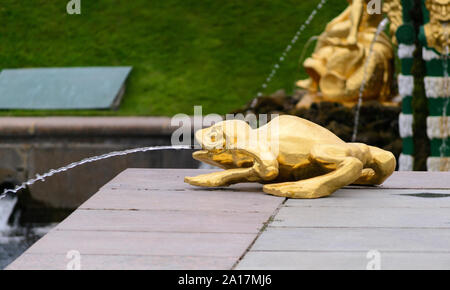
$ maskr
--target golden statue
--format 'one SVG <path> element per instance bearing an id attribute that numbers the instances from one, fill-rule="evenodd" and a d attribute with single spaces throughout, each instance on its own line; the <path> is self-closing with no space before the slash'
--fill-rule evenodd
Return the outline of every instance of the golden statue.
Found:
<path id="1" fill-rule="evenodd" d="M 349 4 L 348 8 L 329 23 L 324 31 L 319 37 L 314 53 L 304 61 L 304 68 L 310 77 L 305 80 L 298 81 L 297 86 L 308 90 L 309 94 L 300 102 L 299 106 L 309 106 L 312 101 L 319 100 L 330 101 L 353 104 L 357 102 L 364 77 L 366 82 L 363 94 L 364 99 L 376 99 L 383 102 L 391 100 L 391 88 L 393 73 L 393 50 L 390 40 L 384 32 L 379 35 L 373 45 L 373 50 L 366 68 L 366 61 L 369 55 L 370 48 L 378 27 L 383 18 L 382 13 L 370 15 L 367 11 L 367 5 L 370 0 L 348 0 Z"/>
<path id="2" fill-rule="evenodd" d="M 402 0 L 384 0 L 383 3 L 383 11 L 387 16 L 389 19 L 390 25 L 389 29 L 392 41 L 394 44 L 398 44 L 396 37 L 396 33 L 398 28 L 403 24 L 403 7 L 401 1 Z"/>
<path id="3" fill-rule="evenodd" d="M 430 16 L 430 20 L 424 27 L 424 31 L 428 47 L 433 48 L 441 54 L 446 54 L 445 49 L 449 47 L 450 45 L 450 0 L 425 0 L 426 7 L 429 12 Z"/>
<path id="4" fill-rule="evenodd" d="M 238 120 L 231 120 L 220 122 L 209 128 L 197 131 L 195 135 L 196 139 L 202 146 L 202 150 L 193 153 L 193 157 L 200 161 L 225 169 L 225 171 L 216 172 L 195 177 L 186 177 L 184 181 L 194 186 L 215 187 L 225 186 L 237 183 L 250 182 L 268 183 L 263 187 L 264 192 L 278 196 L 294 198 L 317 198 L 330 195 L 338 189 L 349 184 L 374 185 L 383 183 L 395 170 L 396 162 L 393 154 L 378 148 L 359 143 L 346 143 L 325 128 L 309 121 L 295 116 L 285 115 L 273 119 L 267 124 L 257 129 L 252 129 L 246 122 Z"/>

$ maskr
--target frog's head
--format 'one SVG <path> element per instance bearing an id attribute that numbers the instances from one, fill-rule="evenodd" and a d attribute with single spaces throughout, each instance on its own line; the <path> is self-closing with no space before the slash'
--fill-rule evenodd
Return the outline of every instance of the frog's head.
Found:
<path id="1" fill-rule="evenodd" d="M 202 149 L 210 152 L 219 153 L 225 150 L 225 146 L 226 146 L 225 142 L 223 126 L 222 127 L 222 122 L 210 127 L 200 130 L 198 130 L 195 134 L 196 141 L 199 143 Z"/>
<path id="2" fill-rule="evenodd" d="M 201 146 L 203 150 L 217 153 L 221 153 L 226 150 L 230 150 L 235 149 L 239 142 L 248 139 L 250 127 L 245 121 L 237 120 L 226 120 L 218 123 L 210 127 L 205 129 L 199 130 L 195 133 L 195 137 L 197 141 Z"/>
<path id="3" fill-rule="evenodd" d="M 233 150 L 239 148 L 239 140 L 247 140 L 251 127 L 246 122 L 238 120 L 229 120 L 220 122 L 208 128 L 198 130 L 195 134 L 196 141 L 201 145 L 202 150 L 195 152 L 193 156 L 196 160 L 205 161 L 205 159 L 210 159 L 215 156 L 221 155 L 223 159 Z M 230 157 L 225 159 L 232 158 Z"/>
<path id="4" fill-rule="evenodd" d="M 253 166 L 258 175 L 265 180 L 270 180 L 275 178 L 278 174 L 278 163 L 276 157 L 270 150 L 268 144 L 258 142 L 258 136 L 245 121 L 237 120 L 228 120 L 216 124 L 211 127 L 197 131 L 195 135 L 197 141 L 203 149 L 193 154 L 194 159 L 222 168 L 247 167 Z"/>

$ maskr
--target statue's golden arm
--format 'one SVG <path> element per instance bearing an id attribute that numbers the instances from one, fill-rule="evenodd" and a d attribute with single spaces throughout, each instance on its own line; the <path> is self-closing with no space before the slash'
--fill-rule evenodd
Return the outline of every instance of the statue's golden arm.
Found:
<path id="1" fill-rule="evenodd" d="M 389 18 L 390 24 L 390 31 L 393 44 L 397 44 L 396 34 L 397 28 L 403 24 L 403 8 L 401 2 L 401 0 L 384 0 L 383 5 L 383 11 L 387 16 Z"/>
<path id="2" fill-rule="evenodd" d="M 349 35 L 347 39 L 348 43 L 353 45 L 357 43 L 357 35 L 362 18 L 363 14 L 364 6 L 364 0 L 353 0 L 353 2 L 351 6 L 350 19 L 352 24 Z"/>
<path id="3" fill-rule="evenodd" d="M 349 20 L 351 11 L 351 7 L 349 6 L 339 15 L 327 24 L 326 30 L 330 30 L 334 27 L 333 26 L 344 21 Z"/>

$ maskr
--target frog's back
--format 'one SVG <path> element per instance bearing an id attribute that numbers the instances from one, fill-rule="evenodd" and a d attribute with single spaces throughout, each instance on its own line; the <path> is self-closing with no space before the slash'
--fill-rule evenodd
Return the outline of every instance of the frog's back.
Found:
<path id="1" fill-rule="evenodd" d="M 318 144 L 344 144 L 346 143 L 328 130 L 314 123 L 296 116 L 282 115 L 268 123 L 266 128 L 261 127 L 262 130 L 269 129 L 273 137 L 269 141 L 272 151 L 277 156 L 277 160 L 279 164 L 279 175 L 286 179 L 310 178 L 310 172 L 320 172 L 317 170 L 311 170 L 312 166 L 310 159 L 311 149 Z"/>
<path id="2" fill-rule="evenodd" d="M 289 140 L 289 142 L 299 142 L 304 144 L 309 143 L 321 143 L 325 144 L 338 143 L 346 143 L 343 141 L 329 130 L 305 119 L 296 116 L 288 115 L 282 115 L 269 122 L 268 125 L 270 129 L 274 129 L 274 127 L 278 126 L 277 134 L 279 138 L 280 142 Z"/>

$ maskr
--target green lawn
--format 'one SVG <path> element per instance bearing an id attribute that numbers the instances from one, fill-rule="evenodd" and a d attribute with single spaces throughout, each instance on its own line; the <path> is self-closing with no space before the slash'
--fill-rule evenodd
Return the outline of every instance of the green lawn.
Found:
<path id="1" fill-rule="evenodd" d="M 1 115 L 171 115 L 178 113 L 193 114 L 193 105 L 203 105 L 203 113 L 226 113 L 245 104 L 254 96 L 300 25 L 304 22 L 319 0 L 86 0 L 82 0 L 82 15 L 66 15 L 67 0 L 3 0 L 0 4 L 0 68 L 94 66 L 109 66 L 132 65 L 134 69 L 128 81 L 128 87 L 120 109 L 114 112 L 104 111 L 2 111 Z M 329 21 L 346 7 L 347 0 L 329 0 L 301 36 L 265 93 L 284 88 L 289 92 L 293 90 L 295 81 L 306 76 L 299 64 L 299 58 L 304 45 L 308 38 L 321 32 Z"/>

